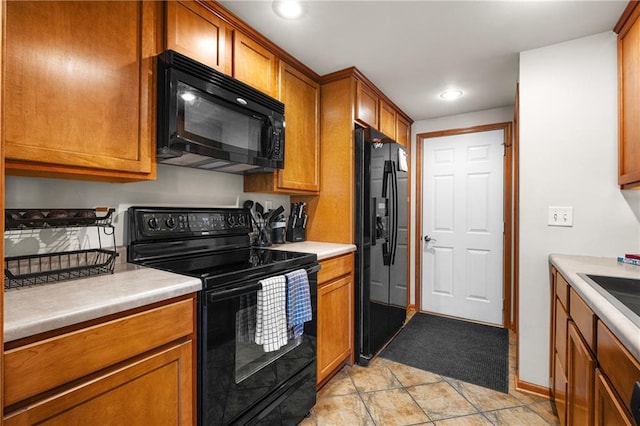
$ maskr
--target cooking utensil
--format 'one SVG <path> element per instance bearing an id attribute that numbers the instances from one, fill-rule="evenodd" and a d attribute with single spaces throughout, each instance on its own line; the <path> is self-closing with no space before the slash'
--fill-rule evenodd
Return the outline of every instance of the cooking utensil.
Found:
<path id="1" fill-rule="evenodd" d="M 254 202 L 251 200 L 246 200 L 243 204 L 243 208 L 248 209 L 250 213 L 252 219 L 257 228 L 260 229 L 260 226 L 255 215 L 253 210 Z"/>
<path id="2" fill-rule="evenodd" d="M 263 217 L 264 211 L 264 207 L 258 202 L 256 202 L 255 204 L 255 208 L 257 215 L 258 213 L 261 220 Z"/>
<path id="3" fill-rule="evenodd" d="M 284 210 L 283 206 L 279 206 L 277 209 L 272 211 L 268 213 L 265 219 L 265 223 L 269 226 L 270 222 L 278 218 L 278 216 L 284 212 Z"/>

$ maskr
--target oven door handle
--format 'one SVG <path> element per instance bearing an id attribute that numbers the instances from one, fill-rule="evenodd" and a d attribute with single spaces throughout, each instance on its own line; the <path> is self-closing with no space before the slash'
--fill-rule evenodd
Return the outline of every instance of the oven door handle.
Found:
<path id="1" fill-rule="evenodd" d="M 306 269 L 307 274 L 311 274 L 319 272 L 321 268 L 320 264 L 317 264 L 312 267 Z"/>
<path id="2" fill-rule="evenodd" d="M 210 291 L 207 298 L 209 302 L 216 302 L 221 300 L 255 292 L 261 290 L 261 286 L 260 282 L 252 282 L 252 283 L 238 287 L 233 287 L 226 289 L 217 289 L 214 291 Z"/>
<path id="3" fill-rule="evenodd" d="M 250 293 L 255 292 L 261 289 L 260 281 L 252 281 L 248 283 L 239 287 L 233 287 L 218 289 L 209 292 L 207 299 L 209 302 L 213 302 L 241 295 Z M 308 275 L 316 273 L 322 268 L 319 264 L 315 264 L 315 265 L 309 268 L 305 268 Z"/>

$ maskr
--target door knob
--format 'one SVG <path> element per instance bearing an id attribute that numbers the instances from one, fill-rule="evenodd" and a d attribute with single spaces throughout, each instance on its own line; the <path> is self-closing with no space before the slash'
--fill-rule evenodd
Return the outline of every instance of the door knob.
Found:
<path id="1" fill-rule="evenodd" d="M 435 241 L 437 240 L 433 238 L 432 238 L 428 235 L 427 234 L 424 238 L 424 241 L 428 243 L 428 242 Z"/>

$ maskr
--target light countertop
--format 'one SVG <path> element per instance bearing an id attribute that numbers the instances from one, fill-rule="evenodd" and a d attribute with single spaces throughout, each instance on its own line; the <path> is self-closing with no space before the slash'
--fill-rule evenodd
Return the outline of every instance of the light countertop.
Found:
<path id="1" fill-rule="evenodd" d="M 302 252 L 309 253 L 316 253 L 319 261 L 336 256 L 350 253 L 356 251 L 356 246 L 352 244 L 332 243 L 327 242 L 305 241 L 302 242 L 273 245 L 269 248 L 278 250 Z"/>
<path id="2" fill-rule="evenodd" d="M 5 290 L 4 301 L 4 341 L 6 342 L 86 321 L 202 290 L 202 284 L 200 279 L 124 263 L 117 263 L 113 274 L 107 274 L 31 287 Z"/>
<path id="3" fill-rule="evenodd" d="M 584 300 L 599 318 L 616 336 L 623 344 L 636 358 L 640 360 L 640 328 L 630 319 L 622 313 L 619 309 L 579 275 L 579 273 L 594 275 L 614 276 L 628 278 L 640 279 L 640 266 L 620 263 L 614 258 L 609 258 L 553 254 L 548 257 L 550 261 L 567 280 L 571 286 Z"/>
<path id="4" fill-rule="evenodd" d="M 25 288 L 5 290 L 4 303 L 4 341 L 7 342 L 147 305 L 202 290 L 202 284 L 200 279 L 135 265 L 121 261 L 116 266 L 113 273 Z M 355 251 L 356 245 L 306 241 L 271 246 L 272 249 L 313 253 L 321 260 Z"/>

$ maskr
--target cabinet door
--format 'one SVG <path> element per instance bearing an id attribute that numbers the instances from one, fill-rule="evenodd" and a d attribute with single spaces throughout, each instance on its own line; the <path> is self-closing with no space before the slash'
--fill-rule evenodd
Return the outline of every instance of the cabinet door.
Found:
<path id="1" fill-rule="evenodd" d="M 282 62 L 280 69 L 280 99 L 285 105 L 285 117 L 286 121 L 285 136 L 285 169 L 278 171 L 278 188 L 314 192 L 319 191 L 319 99 L 320 93 L 319 84 L 286 63 Z"/>
<path id="2" fill-rule="evenodd" d="M 221 19 L 201 5 L 194 2 L 170 1 L 166 4 L 166 48 L 176 51 L 231 76 L 232 60 L 231 31 Z"/>
<path id="3" fill-rule="evenodd" d="M 4 124 L 6 167 L 9 172 L 41 176 L 68 177 L 102 180 L 135 180 L 155 178 L 156 169 L 154 152 L 155 130 L 154 56 L 159 53 L 161 16 L 161 4 L 156 2 L 65 1 L 17 1 L 6 4 L 6 20 L 5 67 L 3 86 L 5 97 Z"/>
<path id="4" fill-rule="evenodd" d="M 277 57 L 273 53 L 244 34 L 236 30 L 234 34 L 233 53 L 233 76 L 237 79 L 275 98 L 278 96 Z"/>
<path id="5" fill-rule="evenodd" d="M 640 122 L 637 118 L 640 113 L 640 58 L 640 21 L 636 20 L 640 9 L 636 8 L 630 19 L 630 23 L 625 25 L 620 33 L 618 44 L 619 92 L 619 118 L 620 122 L 619 129 L 619 185 L 637 185 L 640 181 Z"/>
<path id="6" fill-rule="evenodd" d="M 569 321 L 569 335 L 567 347 L 568 354 L 567 401 L 567 423 L 571 425 L 593 425 L 594 417 L 594 384 L 595 364 L 594 359 L 582 338 L 574 322 Z"/>
<path id="7" fill-rule="evenodd" d="M 600 370 L 596 369 L 595 396 L 595 426 L 610 426 L 614 425 L 629 426 L 634 425 L 629 418 L 627 413 L 616 397 L 614 392 L 609 385 L 605 377 L 601 374 Z"/>
<path id="8" fill-rule="evenodd" d="M 319 286 L 318 291 L 318 320 L 317 337 L 318 341 L 317 366 L 317 379 L 319 384 L 351 355 L 352 350 L 353 310 L 353 280 L 351 274 Z"/>
<path id="9" fill-rule="evenodd" d="M 556 313 L 555 339 L 555 350 L 562 367 L 565 372 L 567 371 L 567 349 L 568 315 L 557 298 L 556 301 Z"/>
<path id="10" fill-rule="evenodd" d="M 396 129 L 396 110 L 390 105 L 382 100 L 380 100 L 379 106 L 380 110 L 379 117 L 379 131 L 388 136 L 394 140 L 397 140 Z"/>
<path id="11" fill-rule="evenodd" d="M 397 113 L 396 130 L 396 141 L 404 147 L 408 147 L 410 144 L 410 122 L 401 115 Z"/>
<path id="12" fill-rule="evenodd" d="M 365 84 L 358 80 L 356 86 L 356 120 L 361 122 L 378 130 L 378 96 L 368 87 Z"/>
<path id="13" fill-rule="evenodd" d="M 567 423 L 567 381 L 566 374 L 556 353 L 554 360 L 554 375 L 552 384 L 553 388 L 554 400 L 555 403 L 560 425 L 565 426 Z"/>
<path id="14" fill-rule="evenodd" d="M 96 425 L 100 424 L 141 425 L 167 425 L 192 424 L 194 420 L 192 366 L 192 341 L 187 341 L 178 345 L 132 361 L 97 377 L 93 377 L 71 388 L 31 405 L 24 411 L 5 417 L 6 426 L 29 424 L 66 425 Z"/>
<path id="15" fill-rule="evenodd" d="M 319 83 L 311 79 L 287 63 L 281 60 L 279 69 L 280 91 L 279 98 L 285 105 L 285 167 L 270 174 L 252 174 L 244 176 L 244 192 L 250 192 L 300 194 L 317 194 L 320 188 L 320 145 L 319 114 L 320 92 Z"/>

